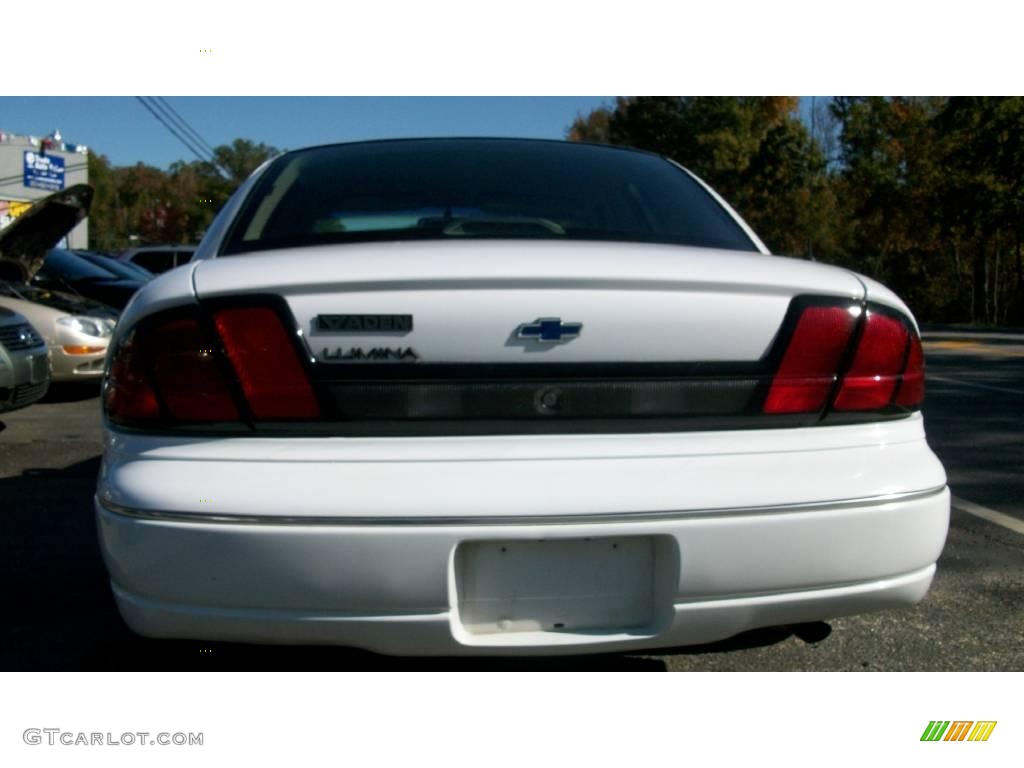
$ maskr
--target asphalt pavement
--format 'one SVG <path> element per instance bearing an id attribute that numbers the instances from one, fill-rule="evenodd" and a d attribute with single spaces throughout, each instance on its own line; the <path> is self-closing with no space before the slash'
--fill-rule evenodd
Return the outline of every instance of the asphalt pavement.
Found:
<path id="1" fill-rule="evenodd" d="M 541 659 L 397 659 L 341 648 L 294 648 L 142 639 L 129 632 L 116 613 L 98 548 L 91 504 L 101 449 L 99 404 L 96 387 L 58 388 L 39 404 L 0 417 L 0 578 L 6 600 L 0 623 L 0 670 L 367 670 L 449 669 L 578 670 L 960 670 L 1018 671 L 1024 669 L 1024 533 L 1013 530 L 1014 521 L 1024 523 L 1024 336 L 1009 333 L 997 339 L 951 331 L 926 335 L 928 390 L 924 413 L 930 443 L 946 467 L 956 502 L 948 538 L 931 591 L 919 606 L 805 625 L 760 630 L 707 646 L 667 649 L 661 652 Z"/>

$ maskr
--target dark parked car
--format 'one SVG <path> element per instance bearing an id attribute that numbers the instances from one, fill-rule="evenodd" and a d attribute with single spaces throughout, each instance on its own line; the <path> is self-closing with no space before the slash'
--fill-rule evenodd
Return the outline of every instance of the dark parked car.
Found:
<path id="1" fill-rule="evenodd" d="M 32 279 L 32 283 L 39 287 L 76 293 L 112 307 L 123 309 L 133 295 L 148 280 L 138 277 L 126 277 L 105 266 L 100 266 L 71 251 L 55 248 L 48 252 L 42 266 Z"/>
<path id="2" fill-rule="evenodd" d="M 119 261 L 136 264 L 153 273 L 161 273 L 186 263 L 190 261 L 196 250 L 194 246 L 172 245 L 153 245 L 134 248 L 124 252 L 118 257 Z"/>
<path id="3" fill-rule="evenodd" d="M 73 250 L 75 254 L 95 265 L 112 272 L 126 279 L 148 281 L 155 277 L 154 273 L 134 263 L 126 261 L 120 261 L 114 256 L 104 252 L 88 250 Z"/>

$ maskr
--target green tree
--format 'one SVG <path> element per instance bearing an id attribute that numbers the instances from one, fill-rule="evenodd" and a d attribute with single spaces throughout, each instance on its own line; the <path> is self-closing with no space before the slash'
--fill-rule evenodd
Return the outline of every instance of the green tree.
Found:
<path id="1" fill-rule="evenodd" d="M 1024 321 L 1024 278 L 1021 267 L 1021 246 L 1024 205 L 1024 100 L 1020 97 L 956 97 L 950 99 L 937 120 L 945 145 L 942 214 L 955 244 L 960 268 L 969 272 L 969 292 L 965 302 L 969 307 L 971 319 L 992 323 Z"/>
<path id="2" fill-rule="evenodd" d="M 948 314 L 958 304 L 955 259 L 943 259 L 943 220 L 938 211 L 943 180 L 943 144 L 935 122 L 945 105 L 945 99 L 910 97 L 837 97 L 831 108 L 841 127 L 840 147 L 841 165 L 835 188 L 848 229 L 842 263 L 885 283 L 899 293 L 923 318 Z"/>
<path id="3" fill-rule="evenodd" d="M 122 240 L 119 234 L 118 209 L 119 204 L 118 193 L 113 170 L 106 156 L 91 152 L 87 157 L 87 164 L 89 183 L 95 189 L 89 216 L 89 246 L 96 249 L 114 251 L 121 250 Z"/>
<path id="4" fill-rule="evenodd" d="M 610 143 L 610 124 L 613 113 L 614 107 L 602 106 L 585 115 L 578 114 L 567 131 L 567 137 L 570 141 L 596 143 Z M 620 96 L 619 102 L 623 101 Z"/>
<path id="5" fill-rule="evenodd" d="M 836 185 L 850 233 L 845 246 L 844 263 L 881 280 L 903 296 L 921 319 L 994 323 L 1022 320 L 1020 252 L 1024 191 L 1024 99 L 983 97 L 957 98 L 934 97 L 856 98 L 835 98 L 832 109 L 841 126 L 841 168 Z"/>
<path id="6" fill-rule="evenodd" d="M 829 256 L 836 248 L 822 219 L 834 208 L 834 200 L 826 176 L 825 157 L 797 115 L 797 97 L 619 97 L 613 107 L 602 107 L 586 116 L 577 117 L 566 133 L 571 140 L 596 140 L 653 151 L 676 160 L 708 182 L 744 216 L 772 250 L 797 255 Z"/>
<path id="7" fill-rule="evenodd" d="M 123 249 L 134 243 L 158 242 L 195 243 L 202 237 L 215 215 L 243 180 L 261 164 L 279 152 L 274 147 L 244 139 L 236 139 L 231 144 L 215 147 L 212 161 L 176 162 L 166 171 L 142 164 L 128 167 L 113 168 L 105 156 L 93 153 L 88 157 L 90 181 L 97 189 L 90 215 L 90 247 L 114 251 Z"/>

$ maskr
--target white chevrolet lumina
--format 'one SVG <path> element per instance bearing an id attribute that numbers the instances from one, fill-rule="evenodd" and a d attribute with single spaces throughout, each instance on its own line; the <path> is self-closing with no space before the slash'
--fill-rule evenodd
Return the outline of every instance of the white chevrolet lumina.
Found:
<path id="1" fill-rule="evenodd" d="M 255 171 L 219 214 L 192 261 L 143 287 L 117 325 L 104 388 L 105 452 L 95 500 L 102 548 L 121 615 L 135 632 L 152 637 L 354 646 L 392 654 L 500 654 L 589 652 L 706 643 L 760 626 L 797 623 L 916 603 L 929 588 L 947 532 L 949 497 L 944 470 L 926 443 L 921 414 L 925 368 L 918 329 L 907 307 L 882 285 L 844 269 L 771 255 L 741 218 L 700 180 L 668 159 L 642 151 L 562 142 L 486 139 L 428 139 L 340 144 L 284 153 Z"/>

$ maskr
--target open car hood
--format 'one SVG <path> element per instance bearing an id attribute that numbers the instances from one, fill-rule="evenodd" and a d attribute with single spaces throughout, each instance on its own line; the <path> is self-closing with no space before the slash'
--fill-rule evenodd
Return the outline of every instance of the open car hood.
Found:
<path id="1" fill-rule="evenodd" d="M 33 277 L 43 264 L 47 251 L 57 245 L 60 240 L 88 215 L 94 192 L 93 188 L 86 184 L 78 184 L 39 200 L 7 227 L 0 231 L 0 279 L 27 282 Z"/>
<path id="2" fill-rule="evenodd" d="M 67 314 L 116 319 L 119 315 L 118 310 L 104 304 L 80 296 L 39 287 L 33 285 L 0 280 L 0 297 L 8 297 L 46 306 Z"/>

